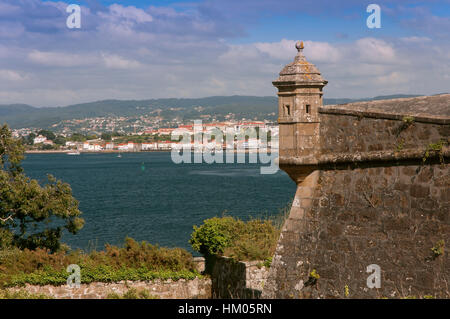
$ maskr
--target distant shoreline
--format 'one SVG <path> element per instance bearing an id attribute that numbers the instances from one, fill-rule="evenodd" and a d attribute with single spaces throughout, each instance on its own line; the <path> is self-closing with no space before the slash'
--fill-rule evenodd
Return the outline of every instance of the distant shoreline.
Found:
<path id="1" fill-rule="evenodd" d="M 109 150 L 106 150 L 102 151 L 79 151 L 82 155 L 83 153 L 90 154 L 113 153 L 136 153 L 155 152 L 169 152 L 172 150 L 159 150 L 139 151 L 129 151 Z M 27 154 L 53 154 L 51 153 L 58 154 L 65 154 L 76 151 L 74 150 L 29 150 L 24 152 Z"/>
<path id="2" fill-rule="evenodd" d="M 129 151 L 109 150 L 106 150 L 102 151 L 79 151 L 81 155 L 82 154 L 91 154 L 114 153 L 143 153 L 164 152 L 171 152 L 171 150 L 156 150 L 134 151 Z M 71 152 L 74 152 L 74 150 L 29 150 L 24 152 L 26 153 L 24 154 L 67 154 Z M 250 150 L 253 152 L 251 152 L 247 149 L 242 152 L 242 151 L 233 150 L 234 153 L 258 153 L 258 149 Z M 223 154 L 229 152 L 229 150 L 223 150 Z M 272 153 L 269 150 L 268 153 Z"/>

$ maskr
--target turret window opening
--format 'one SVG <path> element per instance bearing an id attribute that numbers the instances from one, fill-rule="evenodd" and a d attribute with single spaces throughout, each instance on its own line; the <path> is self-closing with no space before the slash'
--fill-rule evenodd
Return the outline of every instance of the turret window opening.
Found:
<path id="1" fill-rule="evenodd" d="M 285 116 L 289 116 L 291 115 L 290 110 L 290 105 L 285 104 L 287 105 L 284 106 L 285 110 L 284 108 L 285 114 Z"/>

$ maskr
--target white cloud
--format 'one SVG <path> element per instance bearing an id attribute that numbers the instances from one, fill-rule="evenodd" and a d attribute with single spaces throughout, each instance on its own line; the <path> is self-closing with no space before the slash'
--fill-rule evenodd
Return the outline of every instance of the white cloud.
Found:
<path id="1" fill-rule="evenodd" d="M 114 55 L 104 54 L 103 52 L 102 56 L 104 63 L 107 68 L 116 69 L 133 69 L 137 68 L 142 65 L 138 62 L 134 60 L 129 60 L 120 56 L 116 55 Z"/>
<path id="2" fill-rule="evenodd" d="M 411 51 L 411 44 L 420 41 L 424 42 L 428 40 L 416 38 L 383 40 L 372 38 L 362 38 L 352 42 L 337 45 L 325 42 L 305 41 L 305 47 L 304 54 L 310 62 L 316 64 L 322 74 L 329 82 L 325 89 L 325 97 L 367 97 L 395 93 L 407 93 L 428 94 L 446 91 L 450 58 L 447 50 L 440 45 L 433 44 L 431 39 L 424 45 L 419 46 L 414 44 L 414 50 Z M 267 83 L 274 79 L 283 66 L 292 61 L 296 53 L 293 40 L 284 39 L 278 42 L 245 44 L 230 46 L 230 50 L 222 55 L 220 61 L 232 67 L 240 66 L 239 73 L 248 76 L 252 74 L 256 77 L 265 77 Z M 261 90 L 269 88 L 258 80 L 254 84 L 259 83 Z"/>
<path id="3" fill-rule="evenodd" d="M 55 89 L 38 88 L 27 90 L 27 94 L 26 98 L 21 90 L 0 90 L 0 101 L 6 101 L 3 103 L 9 103 L 8 100 L 12 103 L 23 103 L 28 104 L 39 107 L 52 105 L 57 106 L 62 106 L 66 105 L 73 104 L 73 101 L 79 101 L 83 99 L 83 94 L 92 97 L 93 95 L 86 91 L 82 90 L 60 89 L 61 88 Z"/>
<path id="4" fill-rule="evenodd" d="M 2 102 L 19 102 L 41 105 L 64 105 L 108 98 L 127 99 L 140 99 L 164 97 L 198 97 L 214 95 L 274 95 L 276 91 L 271 82 L 276 79 L 283 66 L 293 61 L 296 52 L 294 40 L 283 39 L 278 42 L 262 42 L 242 44 L 229 44 L 212 40 L 175 42 L 165 36 L 156 36 L 155 41 L 148 46 L 132 41 L 132 45 L 124 39 L 123 46 L 117 51 L 110 51 L 107 44 L 99 41 L 97 50 L 67 53 L 60 51 L 49 52 L 34 50 L 28 56 L 30 61 L 47 67 L 45 73 L 39 73 L 39 81 L 28 81 L 23 85 L 24 95 L 13 95 L 18 86 L 11 87 L 11 95 L 2 95 Z M 364 97 L 395 93 L 412 93 L 429 94 L 448 91 L 450 56 L 446 47 L 429 40 L 428 45 L 419 46 L 403 39 L 382 40 L 371 38 L 363 38 L 355 41 L 338 44 L 306 40 L 304 53 L 309 61 L 315 64 L 329 83 L 325 88 L 325 97 Z M 77 67 L 77 72 L 65 72 L 65 67 Z M 52 93 L 55 88 L 68 94 Z M 15 77 L 13 73 L 3 73 L 9 77 Z M 25 73 L 18 70 L 18 74 L 23 77 Z M 119 77 L 116 70 L 120 70 Z"/>
<path id="5" fill-rule="evenodd" d="M 17 6 L 12 5 L 7 3 L 0 3 L 0 17 L 3 16 L 7 17 L 13 14 L 17 14 L 18 13 L 21 11 L 21 8 Z"/>
<path id="6" fill-rule="evenodd" d="M 19 37 L 24 34 L 25 29 L 22 24 L 16 22 L 12 22 L 10 23 L 3 23 L 1 28 L 0 29 L 0 38 L 15 38 Z M 0 10 L 1 12 L 1 7 Z"/>
<path id="7" fill-rule="evenodd" d="M 260 58 L 260 54 L 257 48 L 253 45 L 229 45 L 226 51 L 221 54 L 218 58 L 219 61 L 224 63 L 231 64 L 242 64 L 242 61 L 247 61 L 253 59 Z"/>
<path id="8" fill-rule="evenodd" d="M 273 58 L 281 60 L 288 59 L 292 52 L 292 48 L 295 46 L 295 41 L 291 40 L 283 39 L 278 42 L 262 42 L 253 44 L 259 51 L 268 55 Z"/>
<path id="9" fill-rule="evenodd" d="M 358 50 L 360 60 L 371 63 L 381 63 L 383 64 L 397 61 L 396 56 L 395 50 L 390 44 L 383 40 L 374 38 L 363 38 L 356 41 L 355 45 L 357 52 Z"/>
<path id="10" fill-rule="evenodd" d="M 174 9 L 170 7 L 160 7 L 150 6 L 148 9 L 148 11 L 152 14 L 164 16 L 168 17 L 172 17 L 185 16 L 185 14 L 181 12 L 178 12 Z"/>
<path id="11" fill-rule="evenodd" d="M 276 91 L 271 82 L 276 79 L 283 66 L 293 61 L 296 52 L 294 39 L 283 38 L 278 41 L 262 41 L 251 43 L 229 43 L 228 38 L 242 40 L 243 25 L 228 17 L 237 12 L 214 11 L 214 7 L 192 5 L 187 8 L 157 6 L 145 10 L 130 6 L 114 4 L 100 10 L 83 8 L 82 30 L 68 30 L 65 26 L 65 2 L 36 2 L 36 10 L 30 10 L 24 1 L 7 0 L 10 4 L 7 10 L 20 10 L 12 8 L 19 4 L 24 14 L 18 14 L 19 19 L 0 19 L 0 78 L 0 104 L 21 102 L 36 105 L 56 106 L 109 98 L 127 99 L 139 99 L 163 97 L 198 97 L 212 95 L 274 95 Z M 394 93 L 417 93 L 432 94 L 448 90 L 450 67 L 450 43 L 406 32 L 407 36 L 383 38 L 367 37 L 352 40 L 350 36 L 340 43 L 306 40 L 304 53 L 309 61 L 315 64 L 329 82 L 325 89 L 325 97 L 363 97 Z M 253 1 L 254 8 L 260 5 L 260 1 Z"/>
<path id="12" fill-rule="evenodd" d="M 391 83 L 395 86 L 409 82 L 408 81 L 409 75 L 398 71 L 395 71 L 388 74 L 382 75 L 375 78 L 375 82 L 379 85 L 382 86 L 386 84 L 387 83 Z"/>
<path id="13" fill-rule="evenodd" d="M 304 54 L 308 56 L 312 60 L 317 62 L 332 63 L 338 61 L 340 58 L 340 51 L 334 47 L 330 44 L 325 42 L 309 41 L 305 41 L 305 47 Z M 273 42 L 267 43 L 262 42 L 253 44 L 260 52 L 267 54 L 271 57 L 275 59 L 284 60 L 292 58 L 293 50 L 295 46 L 296 41 L 292 40 L 283 39 L 278 42 Z"/>
<path id="14" fill-rule="evenodd" d="M 12 81 L 16 82 L 17 81 L 23 81 L 28 79 L 29 77 L 28 75 L 20 74 L 20 73 L 13 70 L 4 69 L 0 69 L 0 80 Z"/>
<path id="15" fill-rule="evenodd" d="M 88 66 L 96 63 L 99 60 L 94 56 L 83 54 L 74 54 L 63 52 L 45 52 L 37 50 L 32 50 L 28 55 L 29 60 L 35 63 L 46 66 L 61 67 L 71 67 Z"/>
<path id="16" fill-rule="evenodd" d="M 343 59 L 345 53 L 340 50 L 338 45 L 333 45 L 329 43 L 325 42 L 305 41 L 305 48 L 304 52 L 310 59 L 316 63 L 336 63 Z"/>
<path id="17" fill-rule="evenodd" d="M 131 20 L 131 21 L 139 23 L 152 22 L 153 20 L 152 16 L 147 13 L 143 10 L 137 8 L 133 6 L 129 6 L 125 7 L 121 5 L 117 4 L 112 4 L 109 8 L 110 17 L 114 19 L 120 18 L 124 18 L 127 20 Z"/>
<path id="18" fill-rule="evenodd" d="M 401 41 L 405 43 L 420 44 L 427 43 L 432 41 L 432 39 L 427 37 L 422 37 L 413 36 L 409 37 L 404 37 L 400 38 L 400 42 Z"/>

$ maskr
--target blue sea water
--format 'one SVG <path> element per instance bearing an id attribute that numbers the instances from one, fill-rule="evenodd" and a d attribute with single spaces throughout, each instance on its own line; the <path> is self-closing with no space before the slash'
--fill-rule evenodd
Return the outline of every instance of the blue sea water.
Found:
<path id="1" fill-rule="evenodd" d="M 71 185 L 74 197 L 80 202 L 79 206 L 85 220 L 85 227 L 77 235 L 63 234 L 63 241 L 73 248 L 90 249 L 102 249 L 106 243 L 121 245 L 126 236 L 167 247 L 182 247 L 192 251 L 188 241 L 194 225 L 200 225 L 205 219 L 226 214 L 244 219 L 255 216 L 275 215 L 292 200 L 295 192 L 295 183 L 281 170 L 271 175 L 260 175 L 261 164 L 216 164 L 173 164 L 169 152 L 151 152 L 147 153 L 123 153 L 120 159 L 115 153 L 101 154 L 82 154 L 78 156 L 69 156 L 65 154 L 27 154 L 23 166 L 27 175 L 43 182 L 49 173 Z"/>

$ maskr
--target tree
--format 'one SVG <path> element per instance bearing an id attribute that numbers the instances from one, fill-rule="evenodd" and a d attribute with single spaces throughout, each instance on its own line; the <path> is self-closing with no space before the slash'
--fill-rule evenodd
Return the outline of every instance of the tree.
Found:
<path id="1" fill-rule="evenodd" d="M 86 141 L 86 137 L 83 135 L 79 133 L 73 133 L 71 137 L 68 140 L 76 142 L 82 142 Z"/>
<path id="2" fill-rule="evenodd" d="M 31 133 L 27 136 L 26 140 L 26 144 L 29 145 L 33 145 L 34 141 L 34 139 L 36 136 L 36 134 L 35 133 Z"/>
<path id="3" fill-rule="evenodd" d="M 52 145 L 46 144 L 44 144 L 40 146 L 40 149 L 43 150 L 52 150 L 56 148 Z"/>
<path id="4" fill-rule="evenodd" d="M 44 136 L 49 140 L 55 141 L 54 140 L 56 139 L 56 135 L 51 131 L 47 130 L 42 130 L 37 134 Z"/>
<path id="5" fill-rule="evenodd" d="M 66 139 L 62 136 L 57 136 L 54 141 L 55 144 L 60 145 L 64 145 L 66 143 Z"/>
<path id="6" fill-rule="evenodd" d="M 86 138 L 88 140 L 94 140 L 98 138 L 98 136 L 94 134 L 90 134 L 92 135 L 87 135 Z"/>
<path id="7" fill-rule="evenodd" d="M 101 139 L 105 141 L 111 141 L 112 137 L 113 136 L 109 133 L 102 133 L 101 135 Z"/>
<path id="8" fill-rule="evenodd" d="M 77 233 L 84 226 L 84 220 L 79 217 L 81 213 L 78 208 L 78 201 L 73 197 L 70 185 L 54 178 L 48 174 L 48 183 L 42 186 L 37 181 L 26 176 L 21 166 L 21 162 L 24 157 L 24 148 L 20 140 L 12 138 L 11 132 L 6 124 L 0 128 L 0 248 L 7 246 L 16 246 L 22 249 L 27 248 L 31 249 L 46 248 L 54 252 L 60 248 L 60 238 L 64 229 L 73 234 Z"/>

